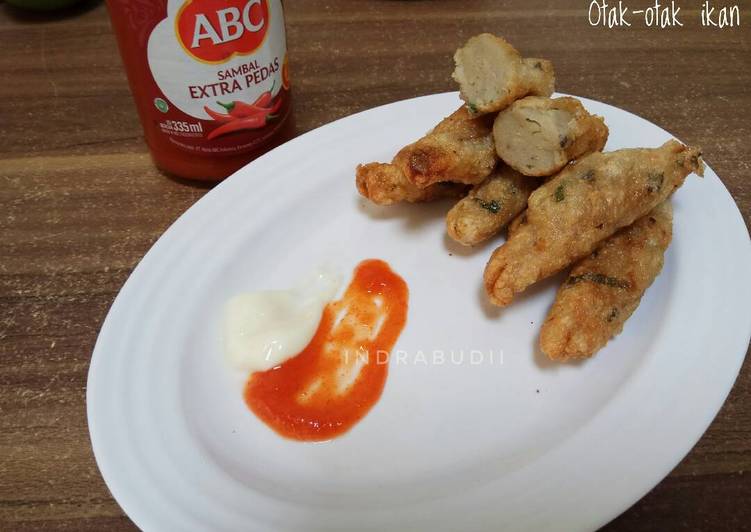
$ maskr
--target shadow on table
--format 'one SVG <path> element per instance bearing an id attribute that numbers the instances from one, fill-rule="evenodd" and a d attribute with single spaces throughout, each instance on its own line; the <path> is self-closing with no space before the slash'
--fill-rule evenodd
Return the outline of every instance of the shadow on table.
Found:
<path id="1" fill-rule="evenodd" d="M 221 181 L 207 181 L 183 178 L 162 170 L 158 169 L 159 173 L 166 178 L 175 183 L 197 189 L 208 190 L 216 186 Z"/>
<path id="2" fill-rule="evenodd" d="M 0 2 L 0 9 L 12 20 L 23 23 L 42 23 L 71 18 L 87 13 L 102 3 L 102 0 L 82 0 L 72 5 L 58 9 L 44 10 L 36 10 L 23 8 L 12 5 L 5 2 Z"/>

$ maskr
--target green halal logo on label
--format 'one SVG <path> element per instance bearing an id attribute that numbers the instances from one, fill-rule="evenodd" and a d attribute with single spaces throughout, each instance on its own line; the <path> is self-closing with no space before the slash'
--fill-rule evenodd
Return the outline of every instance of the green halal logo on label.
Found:
<path id="1" fill-rule="evenodd" d="M 169 110 L 169 107 L 167 103 L 164 99 L 160 98 L 155 98 L 154 100 L 154 104 L 155 106 L 160 112 L 165 113 Z"/>

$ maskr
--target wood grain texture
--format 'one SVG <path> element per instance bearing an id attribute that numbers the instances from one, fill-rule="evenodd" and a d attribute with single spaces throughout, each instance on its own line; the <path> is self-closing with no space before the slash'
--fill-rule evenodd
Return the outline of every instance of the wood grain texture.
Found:
<path id="1" fill-rule="evenodd" d="M 208 190 L 164 178 L 150 163 L 103 4 L 89 3 L 56 17 L 27 15 L 0 5 L 0 209 L 0 530 L 130 530 L 134 528 L 110 496 L 95 466 L 88 437 L 84 401 L 88 363 L 99 327 L 115 295 L 137 262 L 170 223 Z M 414 96 L 455 89 L 449 77 L 453 50 L 470 35 L 484 30 L 503 34 L 526 55 L 550 58 L 556 66 L 559 90 L 608 102 L 657 123 L 688 143 L 702 145 L 707 162 L 717 171 L 739 205 L 748 226 L 751 209 L 749 151 L 751 104 L 751 11 L 743 10 L 740 29 L 700 29 L 697 2 L 683 2 L 684 28 L 608 30 L 588 26 L 584 0 L 448 1 L 415 1 L 286 0 L 286 9 L 297 127 L 300 133 L 356 111 Z M 613 531 L 703 530 L 728 531 L 747 528 L 751 518 L 751 366 L 747 360 L 724 407 L 701 441 L 664 481 L 605 529 Z"/>

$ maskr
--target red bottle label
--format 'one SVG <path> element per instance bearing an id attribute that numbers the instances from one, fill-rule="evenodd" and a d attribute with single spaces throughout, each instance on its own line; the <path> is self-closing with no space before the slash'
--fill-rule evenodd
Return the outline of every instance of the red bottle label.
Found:
<path id="1" fill-rule="evenodd" d="M 141 102 L 142 117 L 173 145 L 188 152 L 207 155 L 236 154 L 253 150 L 272 136 L 281 125 L 289 108 L 289 82 L 283 12 L 280 0 L 170 0 L 163 2 L 136 0 L 109 0 L 113 18 L 124 14 L 132 38 L 138 40 L 139 54 L 137 68 L 148 68 L 148 86 L 133 88 L 137 98 L 148 99 L 148 107 Z M 133 60 L 132 54 L 123 49 L 125 61 Z"/>

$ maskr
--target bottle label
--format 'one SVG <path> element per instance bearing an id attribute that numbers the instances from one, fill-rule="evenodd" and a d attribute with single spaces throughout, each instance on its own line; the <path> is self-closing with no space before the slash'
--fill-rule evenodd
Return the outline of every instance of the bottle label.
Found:
<path id="1" fill-rule="evenodd" d="M 167 136 L 170 142 L 187 151 L 209 155 L 238 153 L 251 150 L 274 134 L 289 110 L 289 87 L 284 20 L 281 0 L 168 0 L 162 15 L 149 34 L 146 46 L 146 58 L 153 82 L 153 117 L 158 131 Z"/>

